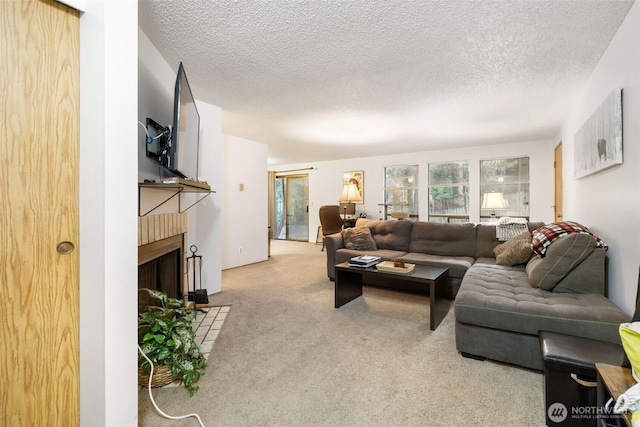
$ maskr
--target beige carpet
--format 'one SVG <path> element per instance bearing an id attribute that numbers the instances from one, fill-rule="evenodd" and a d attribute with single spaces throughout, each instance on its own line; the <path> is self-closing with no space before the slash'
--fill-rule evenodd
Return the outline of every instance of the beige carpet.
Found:
<path id="1" fill-rule="evenodd" d="M 207 426 L 544 426 L 543 374 L 487 361 L 464 359 L 455 349 L 454 315 L 452 309 L 436 331 L 430 331 L 428 297 L 366 287 L 363 296 L 338 309 L 333 308 L 333 283 L 326 278 L 325 255 L 316 244 L 274 240 L 272 244 L 272 257 L 267 261 L 223 272 L 223 291 L 210 297 L 211 305 L 232 305 L 211 352 L 205 374 L 199 382 L 200 390 L 192 399 L 182 387 L 153 390 L 159 407 L 172 416 L 197 412 Z M 176 421 L 163 419 L 151 406 L 147 391 L 139 393 L 139 425 L 144 426 L 198 426 L 194 418 Z"/>

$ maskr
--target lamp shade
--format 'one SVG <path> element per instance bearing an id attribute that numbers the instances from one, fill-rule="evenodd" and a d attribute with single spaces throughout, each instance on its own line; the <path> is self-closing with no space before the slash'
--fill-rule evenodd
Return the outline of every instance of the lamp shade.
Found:
<path id="1" fill-rule="evenodd" d="M 507 205 L 502 192 L 489 192 L 483 194 L 483 199 L 481 209 L 495 210 L 502 209 L 507 209 Z"/>
<path id="2" fill-rule="evenodd" d="M 354 183 L 346 183 L 343 188 L 342 193 L 339 199 L 339 202 L 355 203 L 359 203 L 364 202 L 357 187 Z"/>

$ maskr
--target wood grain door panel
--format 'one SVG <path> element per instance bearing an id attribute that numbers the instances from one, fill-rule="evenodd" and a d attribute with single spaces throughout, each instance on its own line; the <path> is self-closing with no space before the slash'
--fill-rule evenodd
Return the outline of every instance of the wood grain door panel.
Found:
<path id="1" fill-rule="evenodd" d="M 554 152 L 554 184 L 555 188 L 554 195 L 554 221 L 557 222 L 563 221 L 563 169 L 562 146 L 562 142 L 560 142 Z"/>
<path id="2" fill-rule="evenodd" d="M 0 174 L 0 191 L 2 198 L 0 221 L 0 391 L 0 425 L 14 426 L 79 425 L 79 251 L 77 247 L 79 231 L 78 203 L 79 107 L 79 14 L 63 5 L 49 0 L 0 1 L 0 93 L 2 109 L 0 115 L 0 153 L 3 163 Z M 60 242 L 69 242 L 71 253 L 63 255 L 57 249 Z"/>

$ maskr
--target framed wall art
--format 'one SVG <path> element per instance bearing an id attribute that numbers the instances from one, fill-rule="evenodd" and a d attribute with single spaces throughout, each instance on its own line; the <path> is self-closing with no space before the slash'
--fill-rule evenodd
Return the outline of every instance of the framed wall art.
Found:
<path id="1" fill-rule="evenodd" d="M 359 171 L 343 172 L 343 185 L 351 184 L 355 184 L 360 196 L 361 202 L 356 202 L 356 204 L 364 204 L 364 171 Z"/>
<path id="2" fill-rule="evenodd" d="M 622 126 L 622 89 L 616 89 L 609 95 L 578 131 L 574 138 L 574 179 L 580 179 L 616 165 L 623 163 Z"/>

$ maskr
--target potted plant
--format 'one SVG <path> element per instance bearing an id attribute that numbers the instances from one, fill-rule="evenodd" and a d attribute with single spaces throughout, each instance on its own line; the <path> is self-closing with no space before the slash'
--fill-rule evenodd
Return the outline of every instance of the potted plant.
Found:
<path id="1" fill-rule="evenodd" d="M 184 307 L 182 300 L 167 297 L 165 292 L 147 289 L 140 290 L 148 292 L 150 296 L 160 302 L 160 306 L 150 305 L 138 316 L 138 343 L 141 350 L 154 363 L 154 375 L 152 380 L 158 377 L 159 382 L 152 383 L 152 387 L 161 387 L 179 378 L 192 397 L 200 388 L 195 384 L 203 374 L 206 360 L 195 340 L 195 334 L 192 324 L 197 312 L 191 308 Z M 139 368 L 139 384 L 144 386 L 148 385 L 148 379 L 151 366 L 144 356 L 139 352 L 138 360 Z"/>

